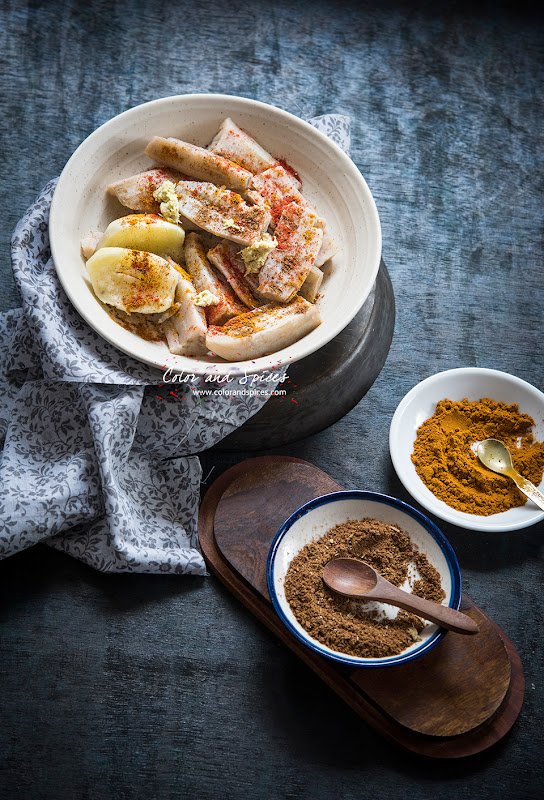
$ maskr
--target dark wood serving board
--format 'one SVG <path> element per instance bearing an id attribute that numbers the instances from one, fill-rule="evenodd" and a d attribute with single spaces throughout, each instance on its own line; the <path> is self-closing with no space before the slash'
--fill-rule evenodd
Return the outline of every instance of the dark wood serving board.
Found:
<path id="1" fill-rule="evenodd" d="M 500 740 L 511 728 L 521 709 L 524 691 L 523 667 L 514 646 L 496 624 L 463 594 L 461 609 L 479 623 L 480 633 L 473 637 L 449 634 L 427 654 L 412 662 L 395 667 L 373 668 L 352 668 L 329 660 L 310 650 L 290 633 L 276 614 L 269 598 L 266 581 L 266 563 L 271 542 L 283 521 L 301 505 L 317 496 L 344 489 L 336 481 L 313 465 L 295 458 L 267 456 L 248 460 L 228 470 L 209 489 L 201 505 L 198 527 L 201 546 L 209 568 L 244 604 L 307 664 L 375 730 L 392 742 L 419 755 L 435 758 L 457 758 L 481 752 Z"/>

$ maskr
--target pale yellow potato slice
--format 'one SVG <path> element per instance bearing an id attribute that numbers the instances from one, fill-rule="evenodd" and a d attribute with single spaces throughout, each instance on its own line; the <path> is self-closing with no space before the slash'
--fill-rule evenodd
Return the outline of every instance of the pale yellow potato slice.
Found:
<path id="1" fill-rule="evenodd" d="M 177 265 L 171 259 L 166 259 L 152 253 L 118 247 L 103 247 L 95 252 L 88 260 L 86 266 L 96 296 L 103 302 L 113 306 L 129 314 L 133 312 L 146 313 L 159 313 L 168 310 L 174 302 L 175 292 L 179 274 Z"/>
<path id="2" fill-rule="evenodd" d="M 160 256 L 171 258 L 178 263 L 182 262 L 185 233 L 183 228 L 178 225 L 171 223 L 154 214 L 131 214 L 115 220 L 109 224 L 97 245 L 97 250 L 106 247 L 119 247 L 126 248 L 154 253 Z"/>

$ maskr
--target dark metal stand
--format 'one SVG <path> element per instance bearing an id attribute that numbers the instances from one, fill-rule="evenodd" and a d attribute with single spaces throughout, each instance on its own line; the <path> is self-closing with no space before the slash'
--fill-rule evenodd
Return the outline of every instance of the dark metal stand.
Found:
<path id="1" fill-rule="evenodd" d="M 395 318 L 395 301 L 391 281 L 385 264 L 382 259 L 375 284 L 362 309 L 345 329 L 324 347 L 290 367 L 287 380 L 280 386 L 286 390 L 285 396 L 273 396 L 257 414 L 215 446 L 215 450 L 234 451 L 254 451 L 285 445 L 321 431 L 336 422 L 351 410 L 368 391 L 380 373 L 388 354 L 393 334 Z"/>

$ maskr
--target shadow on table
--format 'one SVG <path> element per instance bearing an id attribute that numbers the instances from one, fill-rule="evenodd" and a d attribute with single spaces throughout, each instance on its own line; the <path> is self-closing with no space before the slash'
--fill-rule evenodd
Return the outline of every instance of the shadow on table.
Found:
<path id="1" fill-rule="evenodd" d="M 29 602 L 34 602 L 37 598 L 69 589 L 73 595 L 88 594 L 89 589 L 107 600 L 112 610 L 126 611 L 174 596 L 178 596 L 201 588 L 206 578 L 200 576 L 167 574 L 163 575 L 134 573 L 122 574 L 104 574 L 70 557 L 43 544 L 39 544 L 0 562 L 0 607 L 7 616 L 11 607 Z"/>
<path id="2" fill-rule="evenodd" d="M 462 781 L 496 764 L 503 756 L 506 747 L 516 749 L 516 727 L 500 742 L 487 751 L 465 759 L 439 760 L 427 759 L 399 749 L 385 740 L 368 726 L 305 665 L 291 653 L 278 656 L 277 662 L 262 663 L 260 681 L 266 718 L 280 739 L 284 739 L 287 747 L 294 758 L 306 763 L 315 763 L 343 771 L 368 769 L 375 771 L 393 769 L 405 778 L 428 782 L 453 780 Z"/>

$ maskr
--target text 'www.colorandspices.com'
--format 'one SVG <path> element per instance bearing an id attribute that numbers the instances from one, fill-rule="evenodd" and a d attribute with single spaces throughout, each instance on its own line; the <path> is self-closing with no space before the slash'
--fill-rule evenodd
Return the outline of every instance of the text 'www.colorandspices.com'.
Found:
<path id="1" fill-rule="evenodd" d="M 249 397 L 286 396 L 286 389 L 276 389 L 271 392 L 270 389 L 262 388 L 247 388 L 223 387 L 214 389 L 206 388 L 191 387 L 191 391 L 196 395 L 200 397 L 205 396 L 216 396 L 238 397 L 242 396 Z"/>

